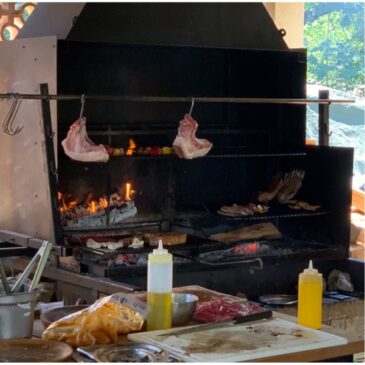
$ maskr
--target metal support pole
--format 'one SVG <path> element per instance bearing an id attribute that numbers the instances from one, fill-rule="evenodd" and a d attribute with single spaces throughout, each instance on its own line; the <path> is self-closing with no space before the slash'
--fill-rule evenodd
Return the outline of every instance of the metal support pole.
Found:
<path id="1" fill-rule="evenodd" d="M 64 245 L 63 233 L 61 226 L 60 213 L 58 209 L 57 190 L 57 173 L 54 149 L 54 140 L 53 142 L 54 134 L 52 128 L 50 105 L 48 98 L 43 98 L 41 103 L 42 109 L 42 114 L 44 135 L 47 167 L 48 171 L 48 175 L 50 194 L 51 209 L 54 227 L 55 245 Z M 45 96 L 49 95 L 48 84 L 40 84 L 41 94 Z"/>
<path id="2" fill-rule="evenodd" d="M 329 144 L 329 103 L 327 104 L 319 104 L 318 111 L 318 143 L 319 145 L 328 146 Z M 329 90 L 319 90 L 319 99 L 329 99 Z"/>

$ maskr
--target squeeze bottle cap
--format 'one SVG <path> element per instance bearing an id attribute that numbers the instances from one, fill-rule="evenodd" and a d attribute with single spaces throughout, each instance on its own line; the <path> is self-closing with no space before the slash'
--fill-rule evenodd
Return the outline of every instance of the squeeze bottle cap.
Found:
<path id="1" fill-rule="evenodd" d="M 308 268 L 304 270 L 305 275 L 306 274 L 317 275 L 319 274 L 317 269 L 314 269 L 313 266 L 312 259 L 311 261 L 310 259 Z"/>
<path id="2" fill-rule="evenodd" d="M 164 255 L 168 254 L 168 250 L 163 248 L 162 240 L 160 239 L 158 244 L 158 248 L 153 250 L 153 254 L 156 255 Z"/>

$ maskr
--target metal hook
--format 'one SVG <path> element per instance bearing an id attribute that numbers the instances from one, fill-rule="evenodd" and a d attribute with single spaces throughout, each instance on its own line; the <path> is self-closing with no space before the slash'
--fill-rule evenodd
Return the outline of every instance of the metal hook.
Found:
<path id="1" fill-rule="evenodd" d="M 79 119 L 83 118 L 84 111 L 85 101 L 85 96 L 83 93 L 81 96 L 81 106 L 80 115 Z"/>
<path id="2" fill-rule="evenodd" d="M 192 114 L 192 113 L 194 106 L 195 100 L 196 99 L 192 98 L 192 101 L 189 113 L 190 117 Z"/>
<path id="3" fill-rule="evenodd" d="M 251 266 L 249 270 L 249 272 L 251 275 L 255 273 L 256 270 L 262 270 L 263 268 L 263 262 L 261 258 L 257 258 L 252 261 L 258 261 L 259 265 L 257 266 Z"/>
<path id="4" fill-rule="evenodd" d="M 10 94 L 9 94 L 12 100 L 12 103 L 6 116 L 3 122 L 2 127 L 3 132 L 8 135 L 13 136 L 18 133 L 22 130 L 24 126 L 18 125 L 14 131 L 13 127 L 13 123 L 16 115 L 20 107 L 22 100 L 22 99 L 19 94 L 12 93 Z"/>
<path id="5" fill-rule="evenodd" d="M 21 125 L 18 125 L 15 130 L 14 132 L 13 127 L 13 123 L 17 114 L 19 109 L 22 102 L 22 98 L 19 94 L 15 94 L 15 98 L 17 102 L 13 112 L 13 115 L 11 121 L 9 125 L 9 129 L 12 135 L 18 134 L 23 128 L 25 126 Z"/>
<path id="6" fill-rule="evenodd" d="M 9 95 L 12 101 L 12 103 L 5 118 L 3 122 L 2 127 L 4 133 L 10 135 L 9 127 L 9 123 L 11 118 L 12 117 L 16 102 L 15 96 L 16 95 L 11 93 Z"/>
<path id="7" fill-rule="evenodd" d="M 6 115 L 3 122 L 2 127 L 4 133 L 7 133 L 8 123 L 8 121 L 11 115 L 15 102 L 15 98 L 13 94 L 9 94 L 12 101 L 12 103 L 9 109 L 7 114 Z"/>

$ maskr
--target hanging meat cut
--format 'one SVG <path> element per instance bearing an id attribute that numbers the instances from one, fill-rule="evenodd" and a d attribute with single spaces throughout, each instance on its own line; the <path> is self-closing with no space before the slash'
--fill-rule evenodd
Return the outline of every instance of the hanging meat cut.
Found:
<path id="1" fill-rule="evenodd" d="M 85 162 L 107 162 L 109 159 L 109 155 L 106 149 L 103 145 L 97 145 L 90 140 L 87 133 L 86 128 L 86 118 L 80 118 L 71 125 L 67 135 L 65 139 L 61 143 L 64 149 L 65 154 L 74 160 Z"/>
<path id="2" fill-rule="evenodd" d="M 178 130 L 178 134 L 174 140 L 173 145 L 177 155 L 181 158 L 187 159 L 191 159 L 204 156 L 209 152 L 213 145 L 212 143 L 205 139 L 196 138 L 195 134 L 198 127 L 198 123 L 188 114 L 185 114 L 184 119 L 180 121 L 180 124 Z"/>

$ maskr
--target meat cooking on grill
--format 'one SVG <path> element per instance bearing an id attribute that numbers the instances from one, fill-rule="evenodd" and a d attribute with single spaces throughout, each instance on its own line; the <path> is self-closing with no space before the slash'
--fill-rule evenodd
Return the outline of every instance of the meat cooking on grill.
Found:
<path id="1" fill-rule="evenodd" d="M 180 121 L 180 124 L 178 130 L 178 134 L 175 139 L 173 143 L 176 153 L 180 158 L 191 159 L 204 156 L 209 152 L 213 145 L 212 143 L 205 139 L 200 139 L 195 136 L 198 124 L 189 114 L 185 114 L 184 119 Z"/>
<path id="2" fill-rule="evenodd" d="M 97 145 L 92 142 L 89 138 L 86 129 L 86 118 L 80 118 L 74 122 L 71 126 L 65 139 L 61 143 L 64 149 L 65 154 L 74 160 L 85 162 L 107 162 L 109 159 L 109 155 L 106 149 L 103 145 Z"/>
<path id="3" fill-rule="evenodd" d="M 289 173 L 285 174 L 284 178 L 283 179 L 283 186 L 278 193 L 277 197 L 279 202 L 282 204 L 291 203 L 291 199 L 296 195 L 300 188 L 301 188 L 303 179 L 305 175 L 305 171 L 301 170 L 294 170 Z"/>

